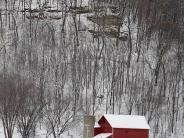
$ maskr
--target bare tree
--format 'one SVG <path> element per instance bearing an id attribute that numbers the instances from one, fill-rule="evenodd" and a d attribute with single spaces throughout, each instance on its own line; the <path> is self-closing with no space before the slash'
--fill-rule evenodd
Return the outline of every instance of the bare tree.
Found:
<path id="1" fill-rule="evenodd" d="M 19 101 L 18 103 L 19 96 L 19 92 L 20 88 L 17 84 L 19 77 L 15 75 L 0 75 L 0 117 L 3 123 L 5 138 L 12 138 L 18 115 L 19 107 Z"/>
<path id="2" fill-rule="evenodd" d="M 28 81 L 24 80 L 21 80 L 21 85 L 20 83 L 21 90 L 19 93 L 19 102 L 20 108 L 18 114 L 17 121 L 18 129 L 23 138 L 29 138 L 30 136 L 34 136 L 35 134 L 36 125 L 39 120 L 42 116 L 42 112 L 45 106 L 44 102 L 43 104 L 43 98 L 41 102 L 41 99 L 40 101 L 41 95 L 38 89 L 33 83 L 33 82 Z"/>
<path id="3" fill-rule="evenodd" d="M 71 98 L 67 97 L 54 97 L 54 99 L 52 99 L 52 102 L 48 104 L 46 108 L 44 113 L 45 115 L 44 122 L 47 132 L 47 136 L 51 135 L 55 138 L 60 138 L 60 135 L 64 132 L 69 129 L 74 121 L 74 115 L 72 111 L 72 107 Z"/>

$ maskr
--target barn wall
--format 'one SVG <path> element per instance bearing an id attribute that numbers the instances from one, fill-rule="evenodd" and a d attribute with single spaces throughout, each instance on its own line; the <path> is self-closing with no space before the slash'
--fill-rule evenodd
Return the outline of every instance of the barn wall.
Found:
<path id="1" fill-rule="evenodd" d="M 101 133 L 101 128 L 94 128 L 94 136 L 95 136 Z"/>
<path id="2" fill-rule="evenodd" d="M 124 129 L 114 128 L 113 131 L 113 137 L 111 138 L 149 138 L 149 131 L 148 130 L 140 129 Z"/>

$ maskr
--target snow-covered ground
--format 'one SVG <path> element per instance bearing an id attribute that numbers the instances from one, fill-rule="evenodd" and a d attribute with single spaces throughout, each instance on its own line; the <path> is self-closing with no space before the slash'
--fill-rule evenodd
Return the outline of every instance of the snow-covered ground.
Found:
<path id="1" fill-rule="evenodd" d="M 60 138 L 82 138 L 82 133 L 83 135 L 81 127 L 83 127 L 82 124 L 83 123 L 79 123 L 77 127 L 71 128 L 71 130 L 69 130 L 62 134 Z M 45 129 L 44 128 L 43 126 L 42 129 L 38 128 L 36 129 L 36 133 L 34 138 L 46 138 L 46 135 L 47 133 Z M 16 127 L 15 128 L 13 135 L 13 138 L 21 138 L 21 136 Z M 2 123 L 0 123 L 0 138 L 5 138 L 4 131 Z M 53 136 L 51 135 L 49 136 L 47 136 L 47 138 L 53 138 Z"/>
<path id="2" fill-rule="evenodd" d="M 0 123 L 0 138 L 5 138 L 3 126 L 1 122 Z M 21 138 L 20 134 L 18 132 L 17 134 L 17 129 L 14 130 L 13 138 Z"/>

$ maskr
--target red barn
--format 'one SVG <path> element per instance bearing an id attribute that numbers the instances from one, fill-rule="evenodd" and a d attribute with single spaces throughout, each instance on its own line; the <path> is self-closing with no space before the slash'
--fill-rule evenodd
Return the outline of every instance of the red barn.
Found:
<path id="1" fill-rule="evenodd" d="M 144 116 L 128 115 L 105 115 L 101 117 L 101 119 L 95 124 L 94 131 L 94 137 L 92 138 L 149 138 L 149 130 L 150 128 Z"/>

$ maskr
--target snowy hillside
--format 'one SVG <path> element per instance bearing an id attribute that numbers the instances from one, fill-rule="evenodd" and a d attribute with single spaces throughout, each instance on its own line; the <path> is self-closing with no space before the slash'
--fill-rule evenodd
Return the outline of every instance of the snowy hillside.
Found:
<path id="1" fill-rule="evenodd" d="M 184 132 L 184 57 L 184 27 L 183 19 L 184 7 L 184 2 L 177 0 L 154 1 L 146 0 L 38 0 L 8 0 L 4 1 L 0 1 L 0 122 L 0 138 L 83 138 L 83 115 L 95 115 L 97 121 L 103 114 L 144 115 L 150 126 L 150 138 L 184 138 Z"/>

